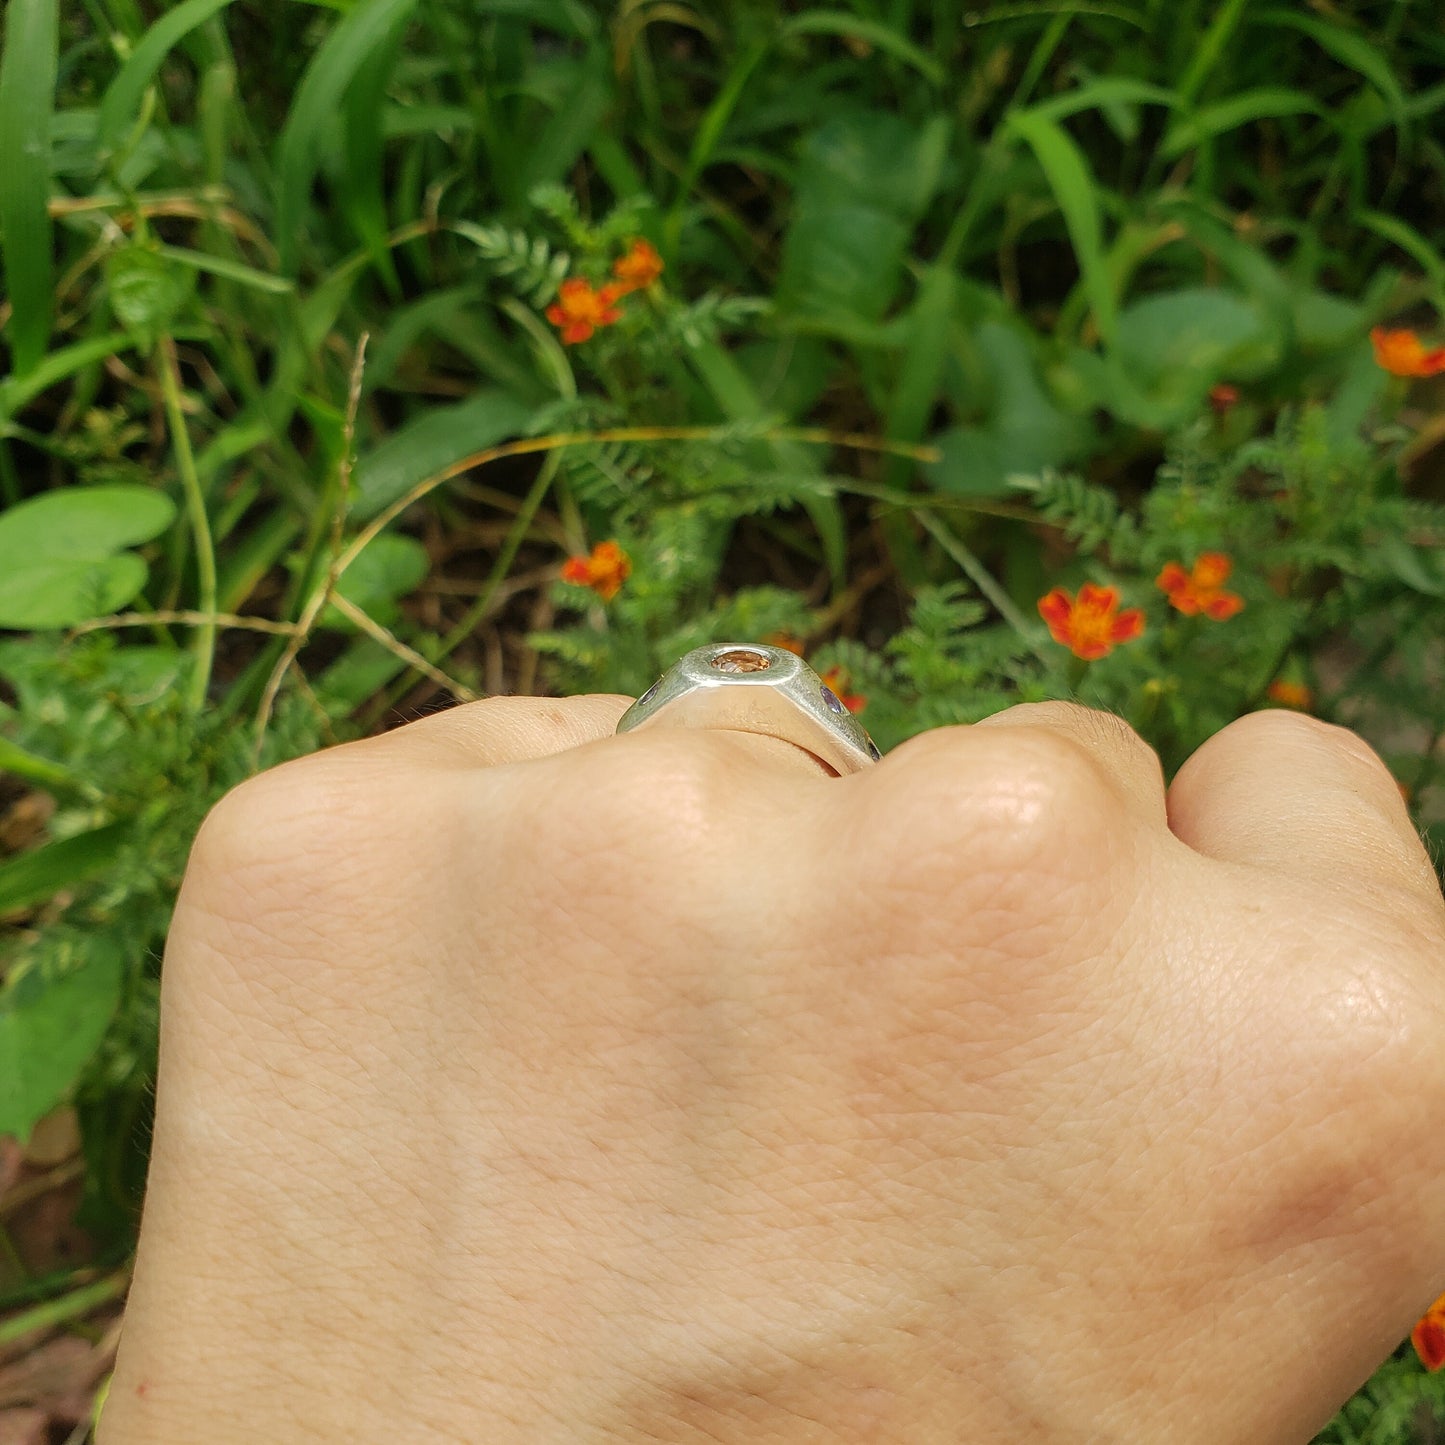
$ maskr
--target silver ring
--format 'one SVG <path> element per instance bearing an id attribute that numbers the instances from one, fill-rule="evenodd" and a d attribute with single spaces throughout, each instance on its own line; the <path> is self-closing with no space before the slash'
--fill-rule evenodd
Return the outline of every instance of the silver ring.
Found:
<path id="1" fill-rule="evenodd" d="M 647 726 L 662 726 L 734 729 L 776 737 L 791 742 L 813 754 L 840 775 L 857 772 L 878 762 L 881 754 L 868 733 L 817 673 L 792 652 L 767 645 L 750 643 L 716 643 L 688 652 L 636 700 L 617 723 L 617 734 Z"/>

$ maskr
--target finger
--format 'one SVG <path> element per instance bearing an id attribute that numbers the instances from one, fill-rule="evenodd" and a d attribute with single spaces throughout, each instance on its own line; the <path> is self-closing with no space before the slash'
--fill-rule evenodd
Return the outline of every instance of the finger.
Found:
<path id="1" fill-rule="evenodd" d="M 545 758 L 613 738 L 617 723 L 634 701 L 625 695 L 596 694 L 563 699 L 534 697 L 495 697 L 453 707 L 378 737 L 333 750 L 333 754 L 346 753 L 346 761 L 389 767 L 401 766 L 466 771 Z M 778 738 L 730 729 L 649 728 L 627 736 L 654 740 L 661 734 L 690 734 L 689 748 L 728 746 L 739 767 L 754 763 L 793 775 L 832 776 L 832 771 L 802 747 Z M 720 737 L 735 740 L 730 744 L 718 744 Z"/>
<path id="2" fill-rule="evenodd" d="M 1199 852 L 1220 860 L 1257 866 L 1344 885 L 1352 882 L 1418 888 L 1438 897 L 1436 876 L 1406 809 L 1397 784 L 1377 754 L 1354 733 L 1296 713 L 1272 709 L 1240 718 L 1203 744 L 1179 771 L 1168 793 L 1169 823 L 1177 837 Z"/>
<path id="3" fill-rule="evenodd" d="M 460 705 L 425 717 L 386 734 L 351 745 L 357 758 L 364 754 L 406 756 L 415 763 L 472 770 L 551 756 L 614 734 L 617 723 L 634 701 L 625 695 L 593 694 L 564 699 L 526 696 L 496 696 Z"/>
<path id="4" fill-rule="evenodd" d="M 1115 715 L 1068 702 L 1054 701 L 1017 705 L 975 724 L 980 728 L 1013 728 L 1041 730 L 1063 737 L 1078 747 L 1095 763 L 1115 793 L 1137 817 L 1148 823 L 1163 825 L 1166 820 L 1164 780 L 1158 755 L 1127 722 Z"/>

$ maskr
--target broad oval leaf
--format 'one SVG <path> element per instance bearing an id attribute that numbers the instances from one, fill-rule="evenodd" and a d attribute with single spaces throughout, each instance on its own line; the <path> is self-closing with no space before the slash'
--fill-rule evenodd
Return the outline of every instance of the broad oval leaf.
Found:
<path id="1" fill-rule="evenodd" d="M 365 521 L 404 496 L 421 482 L 438 474 L 463 459 L 523 431 L 531 411 L 503 391 L 485 391 L 456 406 L 437 408 L 423 413 L 359 460 L 355 473 L 352 515 Z"/>
<path id="2" fill-rule="evenodd" d="M 107 555 L 152 539 L 164 532 L 176 516 L 175 506 L 164 493 L 140 486 L 114 485 L 59 489 L 19 503 L 0 514 L 0 578 L 13 569 L 45 560 L 69 560 Z"/>
<path id="3" fill-rule="evenodd" d="M 113 613 L 134 599 L 145 585 L 148 567 L 132 552 L 113 556 L 48 560 L 0 573 L 0 629 L 33 630 L 69 627 L 92 618 Z"/>
<path id="4" fill-rule="evenodd" d="M 98 933 L 88 938 L 69 937 L 61 940 L 57 950 L 72 954 L 61 972 L 49 974 L 48 960 L 26 970 L 0 992 L 0 1132 L 25 1140 L 36 1123 L 65 1097 L 82 1073 L 103 1038 L 120 999 L 124 961 L 112 934 Z"/>

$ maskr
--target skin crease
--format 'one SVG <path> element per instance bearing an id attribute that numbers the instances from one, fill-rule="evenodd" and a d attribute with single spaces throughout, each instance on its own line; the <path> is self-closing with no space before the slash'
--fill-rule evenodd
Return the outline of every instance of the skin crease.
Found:
<path id="1" fill-rule="evenodd" d="M 1064 704 L 1033 705 L 910 740 L 868 772 L 838 779 L 789 743 L 719 730 L 611 733 L 629 698 L 489 699 L 263 774 L 222 801 L 197 839 L 165 956 L 157 1123 L 138 1263 L 100 1445 L 251 1441 L 726 1442 L 1304 1442 L 1322 1426 L 1444 1287 L 1445 915 L 1435 877 L 1388 772 L 1355 736 L 1288 712 L 1250 715 L 1209 740 L 1166 791 L 1153 752 L 1119 720 Z"/>

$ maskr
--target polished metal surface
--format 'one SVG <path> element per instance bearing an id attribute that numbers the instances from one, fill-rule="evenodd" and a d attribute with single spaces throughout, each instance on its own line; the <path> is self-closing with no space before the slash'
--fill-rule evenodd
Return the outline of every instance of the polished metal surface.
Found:
<path id="1" fill-rule="evenodd" d="M 855 773 L 878 761 L 880 753 L 865 729 L 813 669 L 791 651 L 756 643 L 714 643 L 687 653 L 651 686 L 618 721 L 618 734 L 647 726 L 727 728 L 778 737 L 808 750 L 839 774 Z"/>

